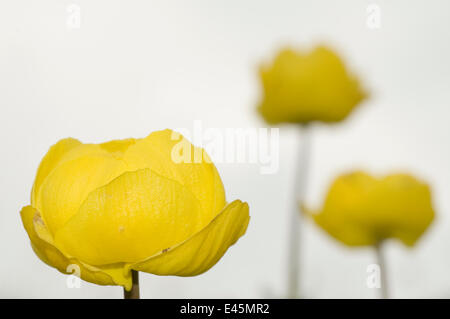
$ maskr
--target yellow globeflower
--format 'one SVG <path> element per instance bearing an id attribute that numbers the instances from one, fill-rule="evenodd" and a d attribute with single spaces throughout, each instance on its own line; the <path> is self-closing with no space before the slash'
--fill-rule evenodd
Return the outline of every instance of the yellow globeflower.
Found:
<path id="1" fill-rule="evenodd" d="M 362 172 L 353 172 L 341 176 L 336 179 L 329 190 L 321 211 L 315 213 L 309 212 L 317 224 L 336 239 L 349 246 L 356 246 L 379 245 L 384 239 L 396 238 L 402 241 L 405 245 L 412 246 L 424 232 L 433 220 L 434 216 L 430 190 L 427 184 L 409 175 L 403 174 L 392 174 L 379 179 Z"/>
<path id="2" fill-rule="evenodd" d="M 84 144 L 72 138 L 63 139 L 50 148 L 39 167 L 31 195 L 31 205 L 22 208 L 21 217 L 35 253 L 46 263 L 64 273 L 73 272 L 74 265 L 79 265 L 81 279 L 102 285 L 122 285 L 129 291 L 132 285 L 131 269 L 159 275 L 194 276 L 210 269 L 245 232 L 249 221 L 249 209 L 247 204 L 237 200 L 227 204 L 221 179 L 214 165 L 202 149 L 193 146 L 180 135 L 169 130 L 153 132 L 146 138 L 113 141 L 101 144 Z"/>
<path id="3" fill-rule="evenodd" d="M 333 51 L 325 47 L 320 46 L 309 52 L 295 51 L 291 49 L 282 50 L 275 59 L 272 65 L 262 67 L 260 72 L 263 88 L 263 99 L 257 109 L 268 123 L 275 124 L 284 122 L 305 124 L 313 121 L 332 122 L 337 122 L 342 120 L 366 97 L 366 93 L 361 89 L 356 77 L 347 71 L 343 62 Z"/>

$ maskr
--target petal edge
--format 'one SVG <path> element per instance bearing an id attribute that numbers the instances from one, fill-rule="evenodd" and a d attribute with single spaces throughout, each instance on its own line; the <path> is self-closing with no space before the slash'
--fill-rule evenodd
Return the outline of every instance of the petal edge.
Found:
<path id="1" fill-rule="evenodd" d="M 132 269 L 159 275 L 194 276 L 198 275 L 208 270 L 218 262 L 228 249 L 232 245 L 245 233 L 250 219 L 248 204 L 239 200 L 236 200 L 229 204 L 204 228 L 189 239 L 177 246 L 166 249 L 144 261 L 130 265 Z"/>

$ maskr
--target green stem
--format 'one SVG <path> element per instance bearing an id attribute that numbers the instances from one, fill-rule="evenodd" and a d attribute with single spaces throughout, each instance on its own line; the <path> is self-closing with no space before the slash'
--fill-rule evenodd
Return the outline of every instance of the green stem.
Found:
<path id="1" fill-rule="evenodd" d="M 138 271 L 132 270 L 132 287 L 130 291 L 126 291 L 124 287 L 124 299 L 140 299 L 139 282 L 139 275 Z"/>

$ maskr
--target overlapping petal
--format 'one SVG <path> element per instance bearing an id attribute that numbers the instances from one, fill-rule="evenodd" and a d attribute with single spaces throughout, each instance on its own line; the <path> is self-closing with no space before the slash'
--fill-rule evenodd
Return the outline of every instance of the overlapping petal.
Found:
<path id="1" fill-rule="evenodd" d="M 51 147 L 40 163 L 34 183 L 31 195 L 31 204 L 34 205 L 36 204 L 36 196 L 43 182 L 48 175 L 58 164 L 64 156 L 71 150 L 82 144 L 78 140 L 71 138 L 67 138 L 61 140 L 57 143 Z"/>
<path id="2" fill-rule="evenodd" d="M 121 265 L 116 266 L 112 265 L 106 266 L 101 269 L 87 265 L 73 258 L 68 258 L 53 245 L 51 243 L 53 240 L 37 210 L 30 206 L 26 206 L 21 211 L 21 216 L 24 227 L 27 232 L 30 239 L 32 248 L 38 257 L 46 264 L 57 269 L 61 272 L 67 274 L 71 274 L 75 269 L 74 264 L 78 269 L 80 277 L 84 280 L 101 285 L 120 285 L 131 288 L 131 276 L 126 274 L 123 270 Z M 44 236 L 44 239 L 39 236 Z"/>
<path id="3" fill-rule="evenodd" d="M 40 189 L 37 198 L 36 208 L 40 211 L 51 233 L 54 235 L 58 229 L 65 225 L 71 217 L 77 214 L 82 203 L 91 192 L 100 187 L 108 183 L 125 171 L 126 167 L 122 161 L 109 156 L 101 156 L 85 155 L 73 160 L 66 161 L 60 164 L 48 175 Z"/>
<path id="4" fill-rule="evenodd" d="M 187 240 L 174 247 L 169 247 L 158 254 L 142 262 L 129 266 L 133 269 L 160 275 L 194 276 L 202 273 L 208 270 L 217 263 L 231 245 L 233 245 L 245 232 L 247 228 L 249 220 L 249 208 L 247 203 L 236 200 L 225 207 L 223 211 L 214 218 L 209 225 Z"/>
<path id="5" fill-rule="evenodd" d="M 91 192 L 82 205 L 78 213 L 62 228 L 56 234 L 55 239 L 56 245 L 68 254 L 93 265 L 98 265 L 122 262 L 135 262 L 146 258 L 165 248 L 173 246 L 185 240 L 198 231 L 206 224 L 198 201 L 189 190 L 177 182 L 161 176 L 150 169 L 143 169 L 138 171 L 126 172 L 108 184 Z"/>
<path id="6" fill-rule="evenodd" d="M 153 132 L 147 137 L 138 141 L 133 145 L 129 147 L 124 156 L 124 160 L 128 166 L 128 170 L 135 170 L 145 168 L 150 168 L 162 176 L 172 179 L 178 182 L 189 189 L 200 202 L 206 219 L 212 219 L 225 205 L 225 191 L 220 177 L 215 166 L 211 161 L 206 152 L 201 148 L 194 146 L 180 134 L 167 129 L 162 131 Z"/>

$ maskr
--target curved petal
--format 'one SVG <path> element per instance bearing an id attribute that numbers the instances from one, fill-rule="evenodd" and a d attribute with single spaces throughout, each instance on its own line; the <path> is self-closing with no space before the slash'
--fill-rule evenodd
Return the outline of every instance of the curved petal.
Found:
<path id="1" fill-rule="evenodd" d="M 146 258 L 165 248 L 178 244 L 203 228 L 206 223 L 198 201 L 188 190 L 177 182 L 161 176 L 149 169 L 144 169 L 123 174 L 108 184 L 90 193 L 77 214 L 62 228 L 55 234 L 55 242 L 58 247 L 67 254 L 83 260 L 92 265 L 100 265 L 121 262 L 135 262 Z"/>
<path id="2" fill-rule="evenodd" d="M 208 270 L 217 263 L 231 245 L 233 245 L 245 232 L 247 228 L 249 220 L 249 208 L 247 203 L 236 200 L 228 205 L 213 219 L 209 225 L 180 245 L 163 250 L 158 254 L 144 261 L 128 266 L 132 269 L 159 275 L 195 276 Z"/>
<path id="3" fill-rule="evenodd" d="M 208 222 L 218 214 L 226 204 L 224 188 L 220 177 L 215 166 L 211 161 L 206 152 L 201 148 L 195 147 L 179 133 L 166 129 L 166 130 L 154 132 L 147 137 L 138 141 L 133 145 L 129 147 L 124 156 L 124 160 L 127 162 L 129 170 L 136 170 L 146 168 L 150 168 L 158 174 L 173 180 L 188 188 L 201 203 L 204 213 L 205 218 Z"/>
<path id="4" fill-rule="evenodd" d="M 372 204 L 373 214 L 377 213 L 378 218 L 375 224 L 378 229 L 383 229 L 383 236 L 397 238 L 402 241 L 405 245 L 410 246 L 414 245 L 415 243 L 425 231 L 434 219 L 434 211 L 432 205 L 431 193 L 429 187 L 424 183 L 407 174 L 392 174 L 381 179 L 376 190 L 373 195 Z"/>
<path id="5" fill-rule="evenodd" d="M 125 171 L 125 163 L 110 156 L 96 156 L 86 155 L 73 160 L 66 161 L 58 165 L 48 176 L 41 187 L 37 197 L 37 210 L 41 212 L 42 217 L 53 236 L 71 217 L 77 213 L 82 203 L 88 195 L 93 190 L 108 183 L 113 179 Z"/>
<path id="6" fill-rule="evenodd" d="M 122 268 L 113 266 L 105 267 L 106 271 L 84 264 L 75 259 L 66 258 L 57 248 L 50 244 L 47 240 L 53 241 L 48 236 L 45 240 L 40 238 L 40 234 L 49 234 L 39 216 L 39 212 L 31 206 L 26 206 L 21 211 L 21 216 L 24 227 L 29 236 L 33 250 L 36 254 L 43 262 L 65 274 L 72 273 L 75 264 L 78 268 L 80 277 L 86 281 L 101 285 L 120 285 L 131 288 L 131 277 L 127 277 Z M 40 233 L 36 232 L 37 227 Z"/>
<path id="7" fill-rule="evenodd" d="M 40 163 L 33 187 L 31 197 L 31 205 L 38 208 L 37 201 L 39 200 L 38 196 L 41 186 L 44 184 L 45 180 L 56 167 L 65 162 L 77 159 L 88 155 L 92 156 L 109 157 L 116 155 L 120 149 L 126 149 L 126 145 L 132 144 L 131 139 L 125 140 L 113 141 L 97 145 L 98 144 L 84 144 L 77 140 L 72 138 L 66 138 L 59 141 L 51 147 Z"/>
<path id="8" fill-rule="evenodd" d="M 130 146 L 136 143 L 136 139 L 132 138 L 127 138 L 129 139 L 118 140 L 114 140 L 100 144 L 100 147 L 104 149 L 110 153 L 111 154 L 116 155 L 119 157 L 123 156 L 123 155 Z"/>
<path id="9" fill-rule="evenodd" d="M 59 141 L 51 147 L 40 163 L 32 190 L 31 197 L 31 204 L 35 206 L 37 192 L 38 192 L 42 183 L 48 175 L 60 161 L 63 156 L 72 149 L 82 144 L 78 140 L 71 138 L 67 138 Z"/>

